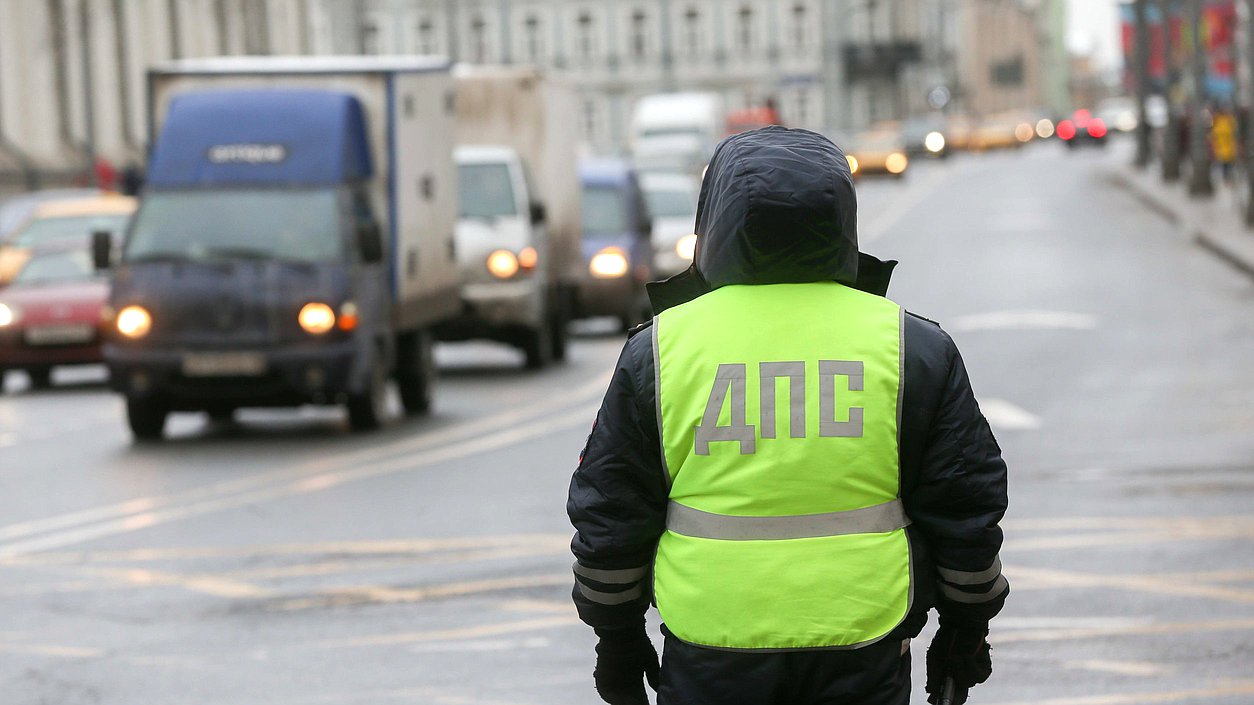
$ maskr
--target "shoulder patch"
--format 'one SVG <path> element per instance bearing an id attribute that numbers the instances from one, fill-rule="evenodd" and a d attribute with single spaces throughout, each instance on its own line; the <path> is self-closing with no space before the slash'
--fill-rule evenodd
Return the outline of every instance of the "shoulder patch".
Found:
<path id="1" fill-rule="evenodd" d="M 939 323 L 933 320 L 920 315 L 911 311 L 907 310 L 906 313 L 911 316 L 941 328 L 941 326 Z"/>
<path id="2" fill-rule="evenodd" d="M 652 325 L 653 319 L 650 319 L 643 322 L 630 329 L 627 335 L 628 339 L 630 339 L 639 333 L 647 329 Z"/>

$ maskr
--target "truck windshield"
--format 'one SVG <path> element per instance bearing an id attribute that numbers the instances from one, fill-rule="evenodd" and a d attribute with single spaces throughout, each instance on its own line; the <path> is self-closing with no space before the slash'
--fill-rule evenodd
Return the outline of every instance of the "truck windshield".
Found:
<path id="1" fill-rule="evenodd" d="M 629 231 L 625 200 L 622 190 L 611 187 L 592 187 L 584 187 L 582 209 L 584 234 L 589 237 L 606 236 L 620 236 Z"/>
<path id="2" fill-rule="evenodd" d="M 516 215 L 517 211 L 508 167 L 504 164 L 463 164 L 458 167 L 459 181 L 460 211 L 458 215 L 462 218 L 493 218 Z"/>
<path id="3" fill-rule="evenodd" d="M 344 249 L 339 236 L 341 220 L 338 195 L 333 189 L 303 191 L 291 190 L 230 190 L 151 192 L 145 196 L 127 239 L 125 259 L 131 261 L 150 259 L 270 259 L 304 262 L 324 262 L 341 260 Z"/>

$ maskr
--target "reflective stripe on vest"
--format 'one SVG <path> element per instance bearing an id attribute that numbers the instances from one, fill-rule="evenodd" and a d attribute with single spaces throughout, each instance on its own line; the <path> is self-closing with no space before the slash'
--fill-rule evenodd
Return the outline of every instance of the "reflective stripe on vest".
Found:
<path id="1" fill-rule="evenodd" d="M 909 550 L 904 528 L 909 522 L 899 499 L 898 432 L 902 385 L 903 312 L 894 302 L 833 283 L 727 286 L 660 314 L 653 325 L 659 420 L 665 467 L 671 486 L 666 530 L 659 543 L 654 569 L 655 600 L 669 631 L 689 643 L 729 649 L 858 648 L 883 638 L 906 617 L 912 594 Z"/>

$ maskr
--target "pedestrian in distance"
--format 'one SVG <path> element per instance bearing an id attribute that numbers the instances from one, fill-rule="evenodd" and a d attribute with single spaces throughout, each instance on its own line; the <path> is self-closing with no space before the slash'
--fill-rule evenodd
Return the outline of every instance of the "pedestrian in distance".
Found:
<path id="1" fill-rule="evenodd" d="M 696 221 L 697 249 L 692 269 L 649 289 L 656 317 L 633 330 L 621 354 L 569 489 L 568 512 L 576 531 L 573 598 L 581 618 L 597 633 L 595 687 L 610 705 L 646 705 L 645 683 L 657 690 L 658 705 L 801 705 L 825 703 L 907 705 L 910 693 L 910 639 L 919 634 L 934 606 L 941 622 L 927 654 L 927 689 L 934 704 L 952 679 L 955 705 L 992 674 L 987 626 L 1010 592 L 998 558 L 1006 504 L 1006 470 L 999 447 L 977 405 L 961 357 L 949 336 L 933 322 L 905 312 L 885 296 L 893 266 L 858 251 L 855 190 L 845 156 L 832 141 L 809 131 L 768 127 L 727 138 L 717 148 L 703 180 Z M 645 613 L 652 601 L 661 616 L 664 646 L 661 664 L 646 630 Z"/>

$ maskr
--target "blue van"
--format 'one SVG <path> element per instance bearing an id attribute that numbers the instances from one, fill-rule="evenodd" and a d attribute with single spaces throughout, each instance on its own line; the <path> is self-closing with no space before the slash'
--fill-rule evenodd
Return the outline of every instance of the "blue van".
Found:
<path id="1" fill-rule="evenodd" d="M 653 278 L 652 219 L 635 169 L 626 161 L 614 159 L 590 159 L 582 161 L 580 168 L 583 219 L 582 250 L 586 266 L 579 287 L 577 305 L 578 317 L 611 316 L 616 317 L 624 331 L 649 316 L 645 284 Z"/>

